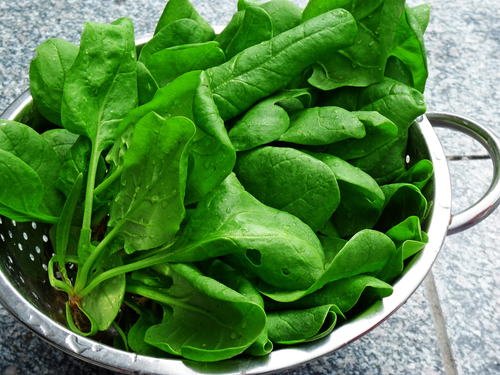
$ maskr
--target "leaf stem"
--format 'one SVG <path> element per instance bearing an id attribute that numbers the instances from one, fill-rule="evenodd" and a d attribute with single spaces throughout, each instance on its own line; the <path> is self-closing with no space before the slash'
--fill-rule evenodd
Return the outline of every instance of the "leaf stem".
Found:
<path id="1" fill-rule="evenodd" d="M 84 214 L 83 218 L 82 229 L 90 229 L 91 227 L 92 210 L 95 186 L 95 181 L 100 154 L 101 153 L 98 149 L 98 143 L 93 141 L 90 163 L 88 172 L 86 192 Z M 90 237 L 89 240 L 90 243 Z"/>
<path id="2" fill-rule="evenodd" d="M 123 169 L 123 165 L 121 165 L 99 185 L 95 188 L 94 192 L 94 196 L 98 196 L 99 195 L 104 191 L 114 182 L 120 177 Z"/>
<path id="3" fill-rule="evenodd" d="M 96 260 L 100 257 L 107 246 L 114 238 L 120 229 L 121 225 L 118 225 L 112 229 L 97 246 L 90 255 L 85 262 L 82 267 L 79 267 L 77 275 L 77 279 L 75 283 L 75 294 L 82 298 L 88 293 L 83 294 L 81 293 L 83 290 L 88 288 L 87 285 L 88 277 Z M 91 284 L 94 284 L 94 279 Z"/>
<path id="4" fill-rule="evenodd" d="M 95 277 L 84 289 L 78 292 L 78 294 L 82 299 L 91 292 L 96 286 L 105 281 L 113 277 L 128 273 L 137 270 L 145 268 L 167 261 L 171 253 L 165 254 L 157 254 L 154 256 L 129 264 L 117 267 L 104 272 Z"/>

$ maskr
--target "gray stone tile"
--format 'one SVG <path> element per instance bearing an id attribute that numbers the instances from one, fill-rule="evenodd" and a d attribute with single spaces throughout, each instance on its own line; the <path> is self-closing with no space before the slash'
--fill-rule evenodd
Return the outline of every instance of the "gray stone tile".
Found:
<path id="1" fill-rule="evenodd" d="M 433 270 L 454 357 L 461 374 L 500 374 L 500 357 L 498 353 L 500 342 L 500 292 L 498 288 L 500 280 L 500 263 L 497 244 L 500 231 L 499 221 L 500 213 L 497 211 L 477 226 L 447 238 Z M 465 209 L 484 193 L 491 178 L 491 168 L 488 161 L 461 161 L 452 163 L 451 169 L 453 181 L 456 187 L 454 191 L 454 210 Z"/>
<path id="2" fill-rule="evenodd" d="M 500 77 L 498 66 L 500 54 L 500 4 L 495 0 L 473 1 L 432 1 L 432 19 L 426 34 L 426 45 L 429 56 L 430 74 L 425 95 L 429 110 L 451 112 L 473 119 L 485 125 L 498 135 L 500 134 L 500 109 L 498 105 Z M 500 263 L 498 259 L 496 245 L 500 230 L 498 223 L 499 213 L 497 212 L 488 219 L 465 232 L 447 238 L 433 270 L 454 357 L 460 374 L 499 374 L 500 325 L 498 283 L 500 279 Z M 464 209 L 481 197 L 487 189 L 491 176 L 491 162 L 477 161 L 455 161 L 450 163 L 454 195 L 453 212 Z M 443 137 L 442 141 L 448 154 L 465 154 L 483 152 L 477 145 L 463 137 L 438 132 Z"/>

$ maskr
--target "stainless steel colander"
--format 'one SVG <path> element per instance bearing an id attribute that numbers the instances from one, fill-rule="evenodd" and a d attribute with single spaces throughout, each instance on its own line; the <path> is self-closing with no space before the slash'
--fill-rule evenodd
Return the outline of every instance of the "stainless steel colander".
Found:
<path id="1" fill-rule="evenodd" d="M 67 296 L 50 287 L 47 274 L 48 262 L 53 254 L 48 236 L 49 226 L 33 222 L 19 223 L 0 216 L 0 303 L 31 330 L 56 347 L 79 358 L 106 368 L 130 374 L 246 374 L 269 373 L 297 366 L 330 353 L 366 334 L 395 312 L 406 301 L 422 282 L 435 260 L 447 235 L 467 229 L 488 216 L 500 203 L 500 143 L 493 134 L 483 127 L 467 119 L 446 113 L 430 113 L 419 118 L 411 127 L 408 150 L 408 157 L 410 166 L 425 157 L 434 163 L 434 175 L 424 193 L 431 205 L 431 212 L 422 226 L 429 236 L 429 243 L 411 262 L 403 274 L 394 284 L 394 291 L 391 296 L 375 303 L 366 311 L 338 327 L 328 336 L 318 341 L 276 350 L 266 357 L 238 357 L 218 363 L 201 363 L 185 360 L 151 358 L 118 350 L 108 345 L 107 335 L 99 342 L 79 336 L 68 329 L 63 311 Z M 456 215 L 451 216 L 451 185 L 446 157 L 432 126 L 448 127 L 467 134 L 483 144 L 492 158 L 494 171 L 491 185 L 485 196 L 470 208 Z M 0 117 L 31 124 L 36 113 L 29 89 L 17 99 Z"/>

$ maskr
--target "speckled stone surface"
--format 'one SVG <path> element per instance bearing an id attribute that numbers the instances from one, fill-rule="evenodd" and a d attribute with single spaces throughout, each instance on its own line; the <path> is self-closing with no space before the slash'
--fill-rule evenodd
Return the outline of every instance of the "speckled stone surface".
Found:
<path id="1" fill-rule="evenodd" d="M 294 375 L 325 374 L 440 374 L 447 373 L 476 374 L 500 374 L 500 261 L 497 255 L 496 239 L 500 236 L 499 213 L 495 213 L 492 217 L 466 232 L 448 238 L 433 270 L 455 367 L 445 367 L 424 287 L 420 287 L 407 303 L 385 322 L 365 336 L 333 354 L 287 372 Z M 429 59 L 430 74 L 425 95 L 429 110 L 456 113 L 481 122 L 500 135 L 500 93 L 500 3 L 496 0 L 431 0 L 432 16 L 425 36 Z M 28 87 L 28 68 L 36 46 L 52 36 L 78 43 L 84 21 L 109 22 L 127 15 L 134 21 L 136 35 L 152 32 L 164 6 L 165 1 L 145 0 L 47 0 L 0 0 L 0 113 Z M 116 373 L 86 363 L 54 348 L 20 324 L 4 309 L 0 307 L 0 375 L 31 374 L 76 374 L 91 375 Z M 491 173 L 491 162 L 483 160 L 465 161 L 451 161 L 455 210 L 465 208 L 479 198 L 487 188 Z M 225 25 L 236 8 L 236 0 L 192 1 L 199 13 L 213 25 Z M 485 151 L 469 138 L 446 132 L 439 132 L 448 155 L 482 155 Z M 415 6 L 429 1 L 408 0 L 409 5 Z M 303 7 L 308 1 L 294 1 Z"/>

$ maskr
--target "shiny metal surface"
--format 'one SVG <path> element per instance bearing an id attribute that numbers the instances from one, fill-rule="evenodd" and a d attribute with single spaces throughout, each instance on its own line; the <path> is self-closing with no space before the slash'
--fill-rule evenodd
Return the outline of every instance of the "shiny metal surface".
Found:
<path id="1" fill-rule="evenodd" d="M 106 344 L 76 335 L 67 328 L 62 310 L 64 298 L 52 289 L 44 276 L 52 251 L 48 237 L 48 226 L 32 223 L 16 223 L 1 216 L 0 229 L 0 303 L 31 330 L 56 347 L 79 358 L 106 368 L 131 374 L 265 374 L 294 367 L 335 351 L 371 331 L 404 304 L 421 283 L 432 266 L 446 236 L 451 218 L 451 190 L 449 173 L 445 154 L 433 129 L 426 116 L 422 116 L 411 126 L 408 153 L 410 166 L 425 157 L 434 163 L 435 174 L 424 192 L 432 206 L 429 216 L 422 226 L 429 236 L 429 242 L 421 252 L 415 256 L 400 278 L 394 284 L 394 291 L 391 296 L 375 303 L 365 312 L 338 327 L 328 336 L 318 341 L 277 350 L 265 357 L 239 357 L 218 363 L 200 363 L 184 360 L 151 358 L 117 350 Z M 31 96 L 27 90 L 0 117 L 25 122 L 35 113 Z"/>
<path id="2" fill-rule="evenodd" d="M 483 126 L 467 118 L 450 113 L 440 112 L 435 112 L 426 114 L 432 125 L 432 126 L 446 128 L 466 134 L 475 139 L 483 145 L 489 154 L 493 164 L 493 177 L 488 190 L 482 198 L 477 201 L 474 205 L 456 214 L 452 215 L 451 222 L 448 228 L 448 234 L 455 234 L 473 226 L 486 218 L 489 214 L 495 210 L 500 203 L 500 177 L 499 173 L 500 165 L 500 141 L 493 133 Z"/>

